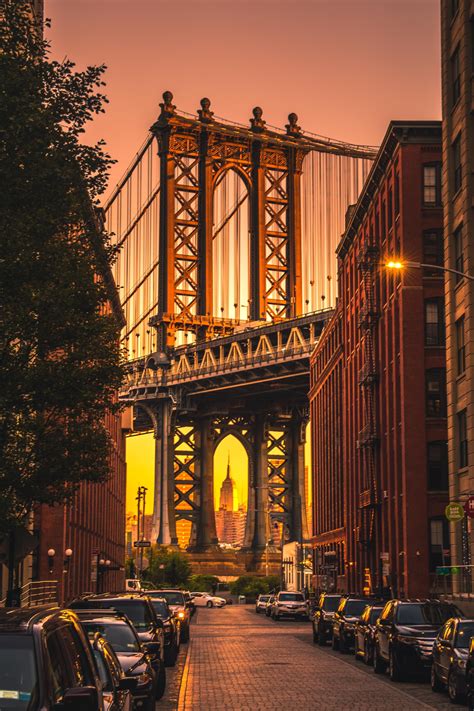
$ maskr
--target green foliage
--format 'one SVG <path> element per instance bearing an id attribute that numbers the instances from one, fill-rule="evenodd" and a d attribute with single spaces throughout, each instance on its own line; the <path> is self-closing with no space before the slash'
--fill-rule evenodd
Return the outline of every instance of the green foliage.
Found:
<path id="1" fill-rule="evenodd" d="M 144 579 L 151 582 L 157 587 L 181 587 L 187 585 L 189 579 L 191 574 L 191 566 L 186 554 L 180 551 L 162 546 L 155 545 L 148 549 L 147 557 L 149 564 L 143 575 Z"/>
<path id="2" fill-rule="evenodd" d="M 190 591 L 211 592 L 217 587 L 217 585 L 219 582 L 219 578 L 211 575 L 198 574 L 190 576 L 188 583 Z"/>
<path id="3" fill-rule="evenodd" d="M 135 561 L 133 557 L 127 557 L 125 563 L 125 578 L 128 579 L 134 579 L 136 574 Z"/>
<path id="4" fill-rule="evenodd" d="M 104 481 L 110 473 L 111 442 L 105 424 L 105 416 L 115 409 L 116 392 L 123 376 L 118 319 L 110 313 L 110 266 L 115 256 L 92 205 L 105 186 L 110 159 L 101 142 L 91 147 L 80 142 L 87 121 L 103 111 L 102 76 L 105 67 L 90 67 L 78 73 L 71 61 L 51 61 L 48 46 L 31 20 L 30 4 L 19 0 L 4 0 L 0 17 L 0 243 L 0 453 L 0 531 L 5 531 L 25 517 L 35 503 L 56 504 L 72 497 L 81 481 Z"/>
<path id="5" fill-rule="evenodd" d="M 255 597 L 261 594 L 266 594 L 275 589 L 278 588 L 280 582 L 278 576 L 270 576 L 264 577 L 248 575 L 244 575 L 239 577 L 236 581 L 231 584 L 230 588 L 233 595 L 243 595 L 251 597 Z"/>

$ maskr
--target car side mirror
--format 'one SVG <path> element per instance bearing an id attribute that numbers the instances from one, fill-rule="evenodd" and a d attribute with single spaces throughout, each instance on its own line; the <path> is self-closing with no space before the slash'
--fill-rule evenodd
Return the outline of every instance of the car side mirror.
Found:
<path id="1" fill-rule="evenodd" d="M 153 656 L 159 656 L 161 652 L 161 646 L 159 643 L 155 642 L 149 642 L 144 644 L 145 652 Z"/>
<path id="2" fill-rule="evenodd" d="M 156 626 L 162 629 L 164 628 L 164 624 L 162 620 L 163 619 L 157 618 L 156 621 Z"/>
<path id="3" fill-rule="evenodd" d="M 135 691 L 137 687 L 138 682 L 138 678 L 134 677 L 129 677 L 125 676 L 120 680 L 118 688 L 123 691 Z"/>
<path id="4" fill-rule="evenodd" d="M 58 709 L 60 708 L 69 711 L 96 711 L 100 707 L 97 689 L 93 686 L 88 686 L 84 687 L 76 687 L 66 690 L 61 703 L 55 705 Z"/>

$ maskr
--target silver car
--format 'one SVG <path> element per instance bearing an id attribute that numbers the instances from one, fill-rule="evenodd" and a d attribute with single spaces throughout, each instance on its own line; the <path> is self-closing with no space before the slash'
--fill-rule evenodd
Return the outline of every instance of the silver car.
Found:
<path id="1" fill-rule="evenodd" d="M 261 612 L 265 612 L 267 604 L 269 601 L 271 596 L 269 595 L 262 595 L 262 594 L 257 597 L 255 611 L 258 615 Z"/>
<path id="2" fill-rule="evenodd" d="M 309 609 L 308 604 L 302 592 L 297 592 L 281 591 L 276 596 L 272 606 L 271 616 L 273 620 L 277 621 L 284 617 L 298 618 L 308 620 L 309 618 Z"/>

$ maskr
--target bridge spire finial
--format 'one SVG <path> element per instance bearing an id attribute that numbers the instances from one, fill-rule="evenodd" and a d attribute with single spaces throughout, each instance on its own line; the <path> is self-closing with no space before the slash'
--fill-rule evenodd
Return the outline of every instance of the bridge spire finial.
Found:
<path id="1" fill-rule="evenodd" d="M 250 119 L 251 130 L 255 132 L 262 132 L 265 130 L 265 126 L 266 122 L 262 118 L 263 112 L 262 108 L 257 106 L 253 108 L 252 112 L 254 117 Z"/>
<path id="2" fill-rule="evenodd" d="M 288 116 L 289 123 L 284 127 L 286 127 L 287 135 L 291 136 L 296 137 L 301 135 L 301 128 L 298 124 L 298 117 L 296 113 L 290 113 Z"/>
<path id="3" fill-rule="evenodd" d="M 200 102 L 201 108 L 198 112 L 199 119 L 201 122 L 208 123 L 214 120 L 213 117 L 213 113 L 210 109 L 211 102 L 209 98 L 203 97 Z"/>
<path id="4" fill-rule="evenodd" d="M 172 103 L 173 99 L 173 95 L 171 91 L 168 90 L 162 93 L 163 101 L 160 105 L 161 111 L 160 118 L 162 119 L 171 117 L 175 114 L 176 106 Z"/>

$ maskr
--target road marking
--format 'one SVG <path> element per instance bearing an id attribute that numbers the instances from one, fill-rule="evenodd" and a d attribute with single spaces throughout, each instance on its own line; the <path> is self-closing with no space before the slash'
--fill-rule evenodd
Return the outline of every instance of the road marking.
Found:
<path id="1" fill-rule="evenodd" d="M 178 700 L 178 711 L 185 711 L 186 707 L 186 695 L 191 655 L 191 648 L 192 644 L 190 639 L 187 644 L 187 654 L 182 676 Z"/>

